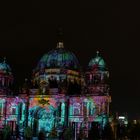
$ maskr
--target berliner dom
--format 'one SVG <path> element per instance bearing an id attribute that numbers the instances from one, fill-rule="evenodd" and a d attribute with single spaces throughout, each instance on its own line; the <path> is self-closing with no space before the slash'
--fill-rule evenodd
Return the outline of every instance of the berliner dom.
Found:
<path id="1" fill-rule="evenodd" d="M 20 132 L 24 132 L 24 128 L 30 127 L 33 133 L 33 136 L 37 136 L 40 131 L 44 131 L 46 136 L 51 135 L 53 130 L 55 129 L 57 133 L 56 134 L 58 137 L 66 128 L 70 127 L 74 130 L 75 134 L 79 134 L 82 129 L 86 137 L 88 137 L 88 133 L 94 123 L 103 129 L 105 125 L 108 121 L 109 115 L 109 108 L 111 100 L 109 93 L 109 86 L 108 84 L 109 74 L 106 63 L 99 52 L 97 50 L 97 53 L 93 52 L 93 57 L 95 53 L 95 55 L 87 64 L 87 68 L 84 72 L 81 68 L 79 61 L 76 56 L 65 47 L 63 41 L 58 41 L 56 45 L 53 50 L 49 51 L 48 53 L 44 52 L 44 54 L 39 61 L 34 69 L 30 79 L 26 79 L 22 87 L 18 92 L 18 95 L 13 94 L 10 87 L 12 86 L 14 77 L 13 77 L 11 68 L 7 63 L 5 59 L 0 64 L 0 128 L 2 128 L 8 124 L 11 128 L 13 132 L 18 128 Z"/>

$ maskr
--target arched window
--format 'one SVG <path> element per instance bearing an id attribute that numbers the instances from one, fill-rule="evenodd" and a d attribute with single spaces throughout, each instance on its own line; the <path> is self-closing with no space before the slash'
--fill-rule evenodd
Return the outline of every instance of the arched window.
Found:
<path id="1" fill-rule="evenodd" d="M 19 118 L 21 121 L 22 117 L 22 105 L 24 104 L 20 103 L 19 106 Z"/>
<path id="2" fill-rule="evenodd" d="M 12 107 L 11 113 L 12 115 L 16 115 L 16 107 Z"/>
<path id="3" fill-rule="evenodd" d="M 73 106 L 73 115 L 80 115 L 81 112 L 80 111 L 81 106 L 80 103 L 74 103 Z"/>
<path id="4" fill-rule="evenodd" d="M 89 113 L 88 111 L 89 115 L 90 116 L 94 115 L 95 111 L 95 104 L 93 102 L 89 102 L 88 109 L 89 107 Z"/>

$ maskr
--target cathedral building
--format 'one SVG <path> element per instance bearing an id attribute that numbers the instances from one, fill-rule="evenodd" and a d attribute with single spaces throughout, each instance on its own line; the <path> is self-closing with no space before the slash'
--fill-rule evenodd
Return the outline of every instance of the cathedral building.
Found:
<path id="1" fill-rule="evenodd" d="M 38 63 L 36 67 L 33 71 L 31 83 L 26 79 L 22 89 L 18 91 L 18 96 L 14 95 L 11 88 L 13 83 L 14 78 L 10 67 L 5 60 L 0 63 L 0 128 L 4 128 L 4 125 L 9 125 L 13 131 L 16 130 L 16 125 L 20 130 L 28 126 L 30 126 L 36 136 L 40 130 L 44 130 L 47 134 L 54 128 L 59 131 L 61 131 L 65 128 L 70 126 L 78 132 L 82 127 L 86 133 L 90 129 L 93 123 L 98 123 L 99 126 L 104 127 L 104 126 L 108 120 L 109 114 L 109 107 L 111 100 L 109 93 L 109 87 L 108 83 L 109 73 L 107 69 L 106 64 L 104 60 L 101 56 L 97 50 L 96 56 L 92 58 L 87 66 L 86 71 L 82 71 L 78 60 L 74 54 L 64 48 L 63 41 L 59 41 L 54 49 L 50 51 L 43 56 Z"/>

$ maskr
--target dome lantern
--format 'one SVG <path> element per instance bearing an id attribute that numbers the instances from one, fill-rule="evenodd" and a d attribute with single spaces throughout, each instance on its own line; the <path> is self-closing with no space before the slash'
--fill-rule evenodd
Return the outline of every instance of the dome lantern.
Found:
<path id="1" fill-rule="evenodd" d="M 64 48 L 64 43 L 62 42 L 58 42 L 57 44 L 57 48 Z"/>

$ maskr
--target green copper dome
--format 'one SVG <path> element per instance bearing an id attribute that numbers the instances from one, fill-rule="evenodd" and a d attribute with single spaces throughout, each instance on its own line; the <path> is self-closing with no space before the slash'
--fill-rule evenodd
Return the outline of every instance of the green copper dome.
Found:
<path id="1" fill-rule="evenodd" d="M 11 71 L 11 70 L 10 66 L 6 63 L 5 58 L 4 61 L 0 63 L 0 71 L 4 72 L 5 73 L 10 73 Z"/>
<path id="2" fill-rule="evenodd" d="M 98 54 L 99 52 L 97 50 L 97 54 L 96 57 L 91 59 L 88 66 L 94 68 L 94 67 L 98 67 L 104 69 L 106 65 L 104 59 L 100 56 Z"/>
<path id="3" fill-rule="evenodd" d="M 42 69 L 51 68 L 63 68 L 73 70 L 78 70 L 80 67 L 79 63 L 76 57 L 72 52 L 68 51 L 63 47 L 63 43 L 61 42 L 59 42 L 57 48 L 53 50 L 52 50 L 43 56 L 39 62 L 37 66 L 37 67 L 38 70 Z"/>

